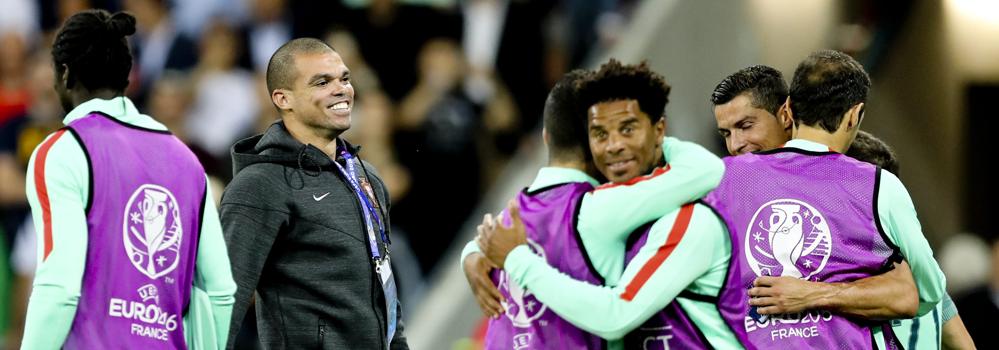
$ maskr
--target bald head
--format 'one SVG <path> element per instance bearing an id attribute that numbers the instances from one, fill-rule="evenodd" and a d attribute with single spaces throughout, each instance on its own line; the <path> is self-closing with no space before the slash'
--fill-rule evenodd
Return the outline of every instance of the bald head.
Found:
<path id="1" fill-rule="evenodd" d="M 331 46 L 320 40 L 312 38 L 299 38 L 290 41 L 281 46 L 272 56 L 269 61 L 266 73 L 266 81 L 268 92 L 272 93 L 277 89 L 291 89 L 298 73 L 295 64 L 295 56 L 305 54 L 318 54 L 330 52 L 337 52 Z"/>

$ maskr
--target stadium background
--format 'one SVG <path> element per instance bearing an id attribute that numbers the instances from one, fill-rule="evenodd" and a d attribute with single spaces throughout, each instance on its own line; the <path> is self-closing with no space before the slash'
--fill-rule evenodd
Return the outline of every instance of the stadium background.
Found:
<path id="1" fill-rule="evenodd" d="M 999 245 L 990 219 L 997 186 L 988 168 L 994 160 L 991 135 L 997 128 L 994 101 L 999 100 L 999 2 L 984 0 L 795 1 L 567 0 L 0 0 L 0 238 L 0 346 L 16 349 L 35 257 L 33 228 L 25 221 L 24 172 L 31 149 L 60 124 L 63 114 L 53 93 L 49 49 L 56 28 L 70 14 L 90 7 L 131 11 L 138 19 L 139 31 L 130 42 L 136 57 L 128 93 L 144 112 L 157 118 L 193 148 L 220 189 L 232 177 L 228 148 L 237 139 L 261 132 L 276 116 L 262 82 L 267 60 L 275 48 L 292 37 L 311 36 L 328 41 L 340 52 L 353 74 L 357 96 L 348 140 L 365 146 L 363 154 L 385 176 L 393 201 L 394 249 L 410 344 L 415 349 L 473 348 L 482 317 L 467 288 L 456 257 L 484 212 L 499 210 L 508 197 L 527 184 L 545 160 L 538 122 L 547 89 L 567 70 L 578 67 L 591 68 L 612 56 L 633 64 L 645 59 L 674 86 L 667 110 L 667 133 L 700 142 L 721 155 L 725 147 L 716 132 L 708 96 L 716 83 L 739 68 L 760 63 L 776 67 L 789 77 L 798 61 L 817 48 L 834 48 L 851 54 L 863 63 L 874 81 L 864 128 L 894 146 L 902 165 L 901 176 L 913 197 L 924 231 L 948 277 L 948 288 L 956 298 L 987 282 L 999 289 Z M 972 329 L 979 321 L 962 309 L 963 320 Z"/>

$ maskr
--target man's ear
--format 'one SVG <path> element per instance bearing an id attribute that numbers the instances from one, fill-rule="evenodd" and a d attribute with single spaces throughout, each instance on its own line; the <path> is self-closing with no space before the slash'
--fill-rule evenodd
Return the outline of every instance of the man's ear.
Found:
<path id="1" fill-rule="evenodd" d="M 292 109 L 294 98 L 287 90 L 281 89 L 276 89 L 271 92 L 271 97 L 272 103 L 276 106 L 281 110 L 288 110 Z"/>
<path id="2" fill-rule="evenodd" d="M 862 121 L 865 108 L 865 103 L 861 102 L 851 108 L 847 113 L 848 124 L 847 125 L 848 130 L 852 130 L 858 128 Z"/>
<path id="3" fill-rule="evenodd" d="M 57 78 L 61 80 L 62 84 L 67 90 L 72 89 L 75 83 L 75 79 L 73 79 L 71 74 L 70 69 L 67 64 L 62 64 L 62 73 L 60 77 Z"/>

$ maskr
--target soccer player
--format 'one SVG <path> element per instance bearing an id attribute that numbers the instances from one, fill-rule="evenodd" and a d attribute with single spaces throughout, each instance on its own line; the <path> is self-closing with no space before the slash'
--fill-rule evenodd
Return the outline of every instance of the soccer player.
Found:
<path id="1" fill-rule="evenodd" d="M 917 323 L 911 317 L 918 304 L 912 299 L 900 296 L 917 293 L 911 272 L 907 263 L 903 261 L 892 270 L 883 274 L 850 282 L 835 284 L 803 281 L 791 278 L 781 278 L 770 281 L 770 286 L 763 288 L 763 293 L 769 293 L 771 304 L 762 304 L 762 300 L 755 300 L 761 314 L 781 314 L 819 308 L 821 303 L 837 312 L 870 319 L 891 319 L 895 333 L 907 348 L 939 349 L 940 324 L 946 324 L 943 339 L 949 347 L 958 348 L 958 344 L 970 341 L 949 295 L 932 311 L 921 316 Z M 711 97 L 719 133 L 725 140 L 729 153 L 735 155 L 778 148 L 790 140 L 793 124 L 788 114 L 783 112 L 782 106 L 788 95 L 788 89 L 781 73 L 772 67 L 757 65 L 742 69 L 723 79 L 716 87 Z M 868 133 L 860 130 L 846 154 L 856 159 L 877 165 L 897 176 L 898 164 L 888 146 Z"/>
<path id="2" fill-rule="evenodd" d="M 141 114 L 124 94 L 132 61 L 125 37 L 135 32 L 135 18 L 125 13 L 110 14 L 102 10 L 87 10 L 71 16 L 57 34 L 52 51 L 56 79 L 55 88 L 66 111 L 65 127 L 48 136 L 31 156 L 26 188 L 39 238 L 38 266 L 28 309 L 22 347 L 26 349 L 172 349 L 225 347 L 235 289 L 219 220 L 204 170 L 192 152 L 162 125 L 149 116 Z"/>
<path id="3" fill-rule="evenodd" d="M 576 118 L 586 129 L 586 135 L 596 168 L 612 182 L 594 190 L 595 194 L 618 190 L 632 191 L 622 201 L 592 202 L 588 204 L 606 211 L 617 210 L 624 206 L 636 206 L 644 211 L 660 210 L 657 216 L 639 220 L 627 212 L 615 211 L 614 221 L 620 226 L 642 226 L 627 253 L 627 258 L 639 261 L 669 257 L 667 263 L 675 273 L 668 279 L 660 278 L 653 281 L 626 272 L 603 284 L 617 287 L 627 280 L 633 280 L 627 287 L 627 300 L 650 293 L 645 290 L 667 291 L 657 300 L 642 298 L 622 307 L 588 303 L 589 299 L 603 297 L 592 283 L 575 281 L 549 266 L 548 262 L 562 266 L 563 271 L 571 266 L 535 255 L 526 244 L 505 255 L 513 246 L 499 248 L 485 235 L 481 241 L 487 256 L 499 267 L 505 267 L 511 290 L 523 288 L 561 317 L 582 329 L 609 340 L 609 345 L 631 348 L 646 346 L 682 346 L 698 348 L 740 348 L 732 332 L 721 318 L 715 306 L 704 301 L 716 295 L 723 282 L 728 261 L 728 237 L 720 220 L 703 205 L 686 205 L 677 211 L 680 202 L 667 209 L 649 200 L 657 198 L 642 175 L 642 160 L 657 147 L 657 138 L 647 136 L 664 122 L 664 103 L 655 103 L 665 95 L 665 80 L 645 65 L 625 65 L 613 60 L 579 83 L 580 105 L 585 107 L 585 114 Z M 584 243 L 589 257 L 594 260 L 602 254 L 625 262 L 627 233 L 597 250 Z M 657 247 L 670 246 L 659 253 L 655 250 L 638 252 L 637 247 Z M 581 237 L 594 236 L 608 233 L 579 231 Z M 637 329 L 654 314 L 658 315 L 645 325 L 654 330 Z M 669 304 L 682 290 L 684 295 L 675 303 Z M 684 264 L 686 268 L 681 270 L 676 264 Z M 679 242 L 682 249 L 673 250 Z M 540 225 L 528 222 L 532 228 Z M 621 231 L 620 227 L 607 229 Z"/>

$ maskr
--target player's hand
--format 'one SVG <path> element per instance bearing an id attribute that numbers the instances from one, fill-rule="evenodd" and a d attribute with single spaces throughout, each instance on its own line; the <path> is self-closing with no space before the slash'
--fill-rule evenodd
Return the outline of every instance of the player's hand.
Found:
<path id="1" fill-rule="evenodd" d="M 496 318 L 504 312 L 501 302 L 503 298 L 491 279 L 489 273 L 495 266 L 480 252 L 476 252 L 467 256 L 463 262 L 463 268 L 466 278 L 480 308 L 487 317 Z"/>
<path id="2" fill-rule="evenodd" d="M 511 200 L 508 206 L 507 211 L 513 226 L 506 226 L 491 217 L 487 214 L 482 224 L 477 227 L 479 234 L 477 241 L 480 248 L 483 253 L 496 267 L 503 268 L 507 255 L 516 247 L 522 244 L 526 244 L 526 231 L 519 215 L 519 207 L 516 201 Z"/>
<path id="3" fill-rule="evenodd" d="M 754 280 L 754 287 L 748 290 L 750 298 L 749 305 L 758 307 L 757 312 L 764 315 L 794 313 L 812 309 L 814 304 L 821 295 L 821 284 L 787 276 L 780 277 L 762 276 Z"/>

